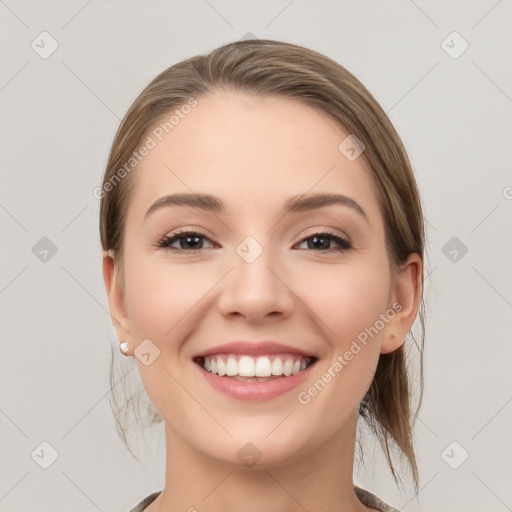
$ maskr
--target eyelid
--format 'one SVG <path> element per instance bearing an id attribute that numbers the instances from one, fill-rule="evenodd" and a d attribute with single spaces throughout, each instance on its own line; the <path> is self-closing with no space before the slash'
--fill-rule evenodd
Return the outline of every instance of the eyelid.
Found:
<path id="1" fill-rule="evenodd" d="M 209 230 L 193 226 L 184 226 L 186 227 L 181 227 L 169 230 L 165 234 L 160 237 L 160 239 L 164 239 L 173 237 L 177 235 L 186 234 L 193 234 L 201 236 L 207 239 L 211 242 L 215 239 L 214 235 L 209 233 Z"/>

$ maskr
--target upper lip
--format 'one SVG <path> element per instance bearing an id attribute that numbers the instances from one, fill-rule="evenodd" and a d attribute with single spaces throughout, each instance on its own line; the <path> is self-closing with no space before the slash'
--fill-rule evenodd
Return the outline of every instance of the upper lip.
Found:
<path id="1" fill-rule="evenodd" d="M 305 351 L 289 345 L 269 340 L 257 341 L 259 342 L 249 341 L 234 341 L 212 347 L 196 354 L 194 357 L 204 357 L 222 353 L 228 353 L 244 355 L 260 356 L 280 353 L 300 355 L 306 357 L 316 357 L 313 353 Z"/>

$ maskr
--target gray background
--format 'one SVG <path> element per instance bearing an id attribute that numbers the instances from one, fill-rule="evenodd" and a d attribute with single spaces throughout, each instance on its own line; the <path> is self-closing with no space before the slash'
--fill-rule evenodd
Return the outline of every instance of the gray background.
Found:
<path id="1" fill-rule="evenodd" d="M 429 250 L 427 289 L 426 387 L 424 402 L 416 428 L 421 479 L 420 495 L 397 491 L 378 449 L 373 455 L 370 442 L 366 468 L 357 469 L 357 481 L 404 511 L 512 511 L 511 467 L 512 395 L 511 379 L 511 239 L 512 187 L 510 143 L 512 139 L 511 1 L 305 1 L 295 0 L 247 2 L 217 0 L 181 2 L 101 1 L 39 2 L 0 0 L 1 250 L 0 280 L 1 336 L 0 381 L 0 511 L 126 511 L 150 492 L 163 488 L 165 458 L 163 429 L 159 426 L 138 442 L 142 465 L 130 456 L 117 436 L 108 401 L 109 344 L 117 342 L 111 324 L 102 276 L 98 223 L 99 203 L 91 192 L 99 185 L 113 136 L 122 116 L 142 88 L 157 74 L 174 63 L 252 33 L 261 38 L 273 38 L 308 46 L 337 60 L 362 80 L 389 114 L 404 141 L 420 184 L 428 222 Z M 45 60 L 30 45 L 45 30 L 58 42 L 58 49 Z M 40 466 L 54 449 L 59 456 L 46 470 Z M 40 261 L 48 242 L 47 237 L 58 251 Z M 466 40 L 469 49 L 456 58 Z"/>

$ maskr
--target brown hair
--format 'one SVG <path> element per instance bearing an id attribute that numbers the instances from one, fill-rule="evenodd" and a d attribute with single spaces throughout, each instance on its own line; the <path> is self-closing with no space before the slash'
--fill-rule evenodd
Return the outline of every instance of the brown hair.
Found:
<path id="1" fill-rule="evenodd" d="M 148 133 L 164 115 L 208 93 L 220 90 L 233 91 L 259 95 L 279 95 L 302 102 L 335 119 L 351 134 L 355 135 L 365 146 L 363 156 L 369 164 L 385 225 L 386 246 L 391 267 L 395 273 L 412 252 L 424 258 L 424 224 L 420 197 L 408 157 L 399 136 L 384 111 L 363 84 L 342 66 L 324 55 L 300 46 L 272 40 L 246 40 L 226 44 L 205 55 L 196 56 L 171 66 L 156 77 L 140 94 L 129 109 L 119 127 L 112 145 L 103 181 L 99 223 L 102 248 L 113 253 L 116 273 L 122 281 L 123 239 L 127 207 L 135 173 L 130 173 L 115 183 L 116 174 L 130 159 Z M 417 490 L 419 479 L 413 444 L 412 428 L 420 407 L 423 389 L 424 304 L 422 286 L 419 310 L 421 333 L 420 344 L 412 337 L 419 354 L 418 402 L 414 415 L 411 410 L 410 384 L 405 352 L 406 344 L 391 353 L 381 354 L 372 383 L 359 408 L 360 414 L 380 442 L 394 478 L 398 485 L 397 475 L 390 454 L 390 449 L 394 444 L 408 460 Z M 116 396 L 113 367 L 114 352 L 112 352 L 110 379 L 113 391 L 111 405 L 121 412 Z M 151 404 L 146 403 L 151 423 L 163 421 Z M 118 414 L 114 412 L 119 433 L 128 448 L 123 424 Z M 139 408 L 134 401 L 136 394 L 129 397 L 124 406 L 125 413 L 132 404 L 136 416 Z"/>

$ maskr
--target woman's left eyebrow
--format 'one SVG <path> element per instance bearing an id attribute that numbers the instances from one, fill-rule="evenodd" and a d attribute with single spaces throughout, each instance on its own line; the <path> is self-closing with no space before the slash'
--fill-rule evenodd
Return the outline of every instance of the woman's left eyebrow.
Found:
<path id="1" fill-rule="evenodd" d="M 325 193 L 317 193 L 315 194 L 301 194 L 291 197 L 285 202 L 284 209 L 284 213 L 292 213 L 301 212 L 336 204 L 346 206 L 353 209 L 358 213 L 368 222 L 367 215 L 361 206 L 353 199 L 347 196 L 341 194 Z M 226 207 L 223 201 L 219 198 L 210 194 L 200 193 L 179 193 L 164 196 L 158 199 L 150 206 L 145 215 L 145 219 L 153 212 L 161 208 L 169 206 L 185 206 L 203 209 L 203 210 L 218 213 L 226 212 Z"/>
<path id="2" fill-rule="evenodd" d="M 362 207 L 353 199 L 345 195 L 330 193 L 318 193 L 314 194 L 302 194 L 291 197 L 286 201 L 284 209 L 285 213 L 300 212 L 314 209 L 335 204 L 346 206 L 353 209 L 359 214 L 368 222 L 368 218 Z"/>

